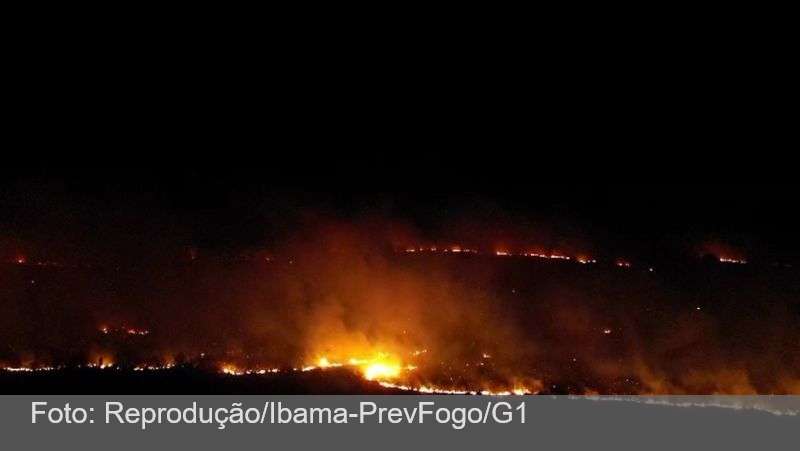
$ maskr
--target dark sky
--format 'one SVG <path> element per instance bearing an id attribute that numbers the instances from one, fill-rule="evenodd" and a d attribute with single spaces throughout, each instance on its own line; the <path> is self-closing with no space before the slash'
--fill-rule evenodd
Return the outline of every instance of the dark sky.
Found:
<path id="1" fill-rule="evenodd" d="M 686 180 L 640 177 L 625 178 L 624 171 L 609 172 L 603 169 L 575 171 L 562 167 L 539 167 L 527 160 L 477 161 L 473 158 L 417 155 L 408 158 L 353 162 L 297 158 L 292 162 L 276 162 L 242 168 L 67 168 L 4 170 L 0 193 L 0 235 L 33 243 L 45 243 L 76 247 L 90 245 L 114 247 L 123 242 L 172 241 L 181 245 L 191 243 L 212 249 L 230 250 L 272 245 L 275 238 L 289 232 L 296 219 L 309 212 L 347 219 L 373 215 L 408 221 L 426 235 L 441 233 L 441 223 L 466 218 L 483 220 L 496 216 L 504 221 L 540 223 L 577 228 L 593 242 L 621 244 L 648 252 L 703 239 L 721 239 L 783 258 L 791 258 L 800 248 L 796 233 L 800 226 L 795 206 L 800 205 L 800 188 L 790 184 L 753 184 L 723 174 Z"/>

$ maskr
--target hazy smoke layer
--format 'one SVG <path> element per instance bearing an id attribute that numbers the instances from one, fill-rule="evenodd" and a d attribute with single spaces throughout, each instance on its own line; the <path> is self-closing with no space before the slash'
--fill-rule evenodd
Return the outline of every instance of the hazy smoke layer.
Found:
<path id="1" fill-rule="evenodd" d="M 523 387 L 533 390 L 618 393 L 697 394 L 800 393 L 799 281 L 792 269 L 752 265 L 728 265 L 709 259 L 634 261 L 630 268 L 618 266 L 610 251 L 598 249 L 581 232 L 517 223 L 503 226 L 472 220 L 446 224 L 424 234 L 405 222 L 380 218 L 341 220 L 308 215 L 278 236 L 268 250 L 252 249 L 231 255 L 185 245 L 174 256 L 129 264 L 44 264 L 29 256 L 23 264 L 9 261 L 0 272 L 0 361 L 9 366 L 82 363 L 100 358 L 120 364 L 161 363 L 189 359 L 249 368 L 298 367 L 325 359 L 342 362 L 379 356 L 416 369 L 403 376 L 409 383 L 474 389 Z M 4 254 L 34 255 L 30 248 L 6 240 Z M 499 252 L 572 256 L 570 260 L 495 255 Z M 603 259 L 590 265 L 575 262 L 577 255 Z M 734 252 L 718 245 L 704 247 L 704 253 Z M 117 333 L 116 328 L 148 331 L 144 335 Z"/>

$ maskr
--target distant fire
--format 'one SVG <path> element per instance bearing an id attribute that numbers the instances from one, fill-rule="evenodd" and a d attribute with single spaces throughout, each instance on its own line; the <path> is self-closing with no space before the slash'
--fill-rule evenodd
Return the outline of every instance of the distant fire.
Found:
<path id="1" fill-rule="evenodd" d="M 590 265 L 597 264 L 598 260 L 585 254 L 580 254 L 573 256 L 555 251 L 551 252 L 537 251 L 533 251 L 529 250 L 517 252 L 504 248 L 500 248 L 492 251 L 489 255 L 500 257 L 510 257 L 515 256 L 551 260 L 572 261 L 584 265 Z M 450 253 L 466 253 L 479 255 L 482 253 L 474 248 L 470 248 L 458 246 L 448 246 L 442 247 L 434 245 L 432 246 L 416 246 L 404 248 L 406 253 L 435 253 L 439 252 Z M 628 268 L 633 267 L 629 261 L 622 259 L 615 260 L 615 265 L 619 267 Z M 648 268 L 651 272 L 653 269 Z"/>
<path id="2" fill-rule="evenodd" d="M 747 259 L 745 258 L 745 254 L 741 249 L 726 243 L 724 243 L 717 241 L 711 241 L 703 244 L 700 248 L 700 256 L 710 256 L 716 258 L 719 262 L 729 264 L 737 264 L 742 265 L 747 264 Z"/>
<path id="3" fill-rule="evenodd" d="M 517 256 L 542 259 L 572 261 L 584 265 L 589 265 L 598 264 L 598 260 L 585 254 L 579 254 L 573 256 L 557 252 L 529 251 L 524 251 L 516 252 L 506 248 L 495 249 L 495 250 L 488 254 L 498 257 L 506 257 Z M 482 253 L 475 248 L 463 247 L 459 245 L 452 246 L 448 246 L 428 245 L 430 246 L 416 246 L 405 248 L 405 253 L 435 253 L 439 252 L 448 253 L 466 253 L 479 255 Z M 703 249 L 716 257 L 720 263 L 745 265 L 749 262 L 744 257 L 734 257 L 728 256 L 736 253 L 729 247 L 718 244 L 711 245 L 706 244 Z M 624 258 L 620 258 L 613 261 L 614 265 L 620 268 L 633 268 L 632 262 Z M 654 267 L 647 267 L 647 272 L 654 272 Z M 791 267 L 789 264 L 784 266 Z"/>
<path id="4" fill-rule="evenodd" d="M 747 264 L 747 261 L 745 260 L 740 259 L 736 259 L 720 257 L 719 260 L 720 262 L 724 263 L 739 264 L 743 264 L 741 265 Z"/>
<path id="5" fill-rule="evenodd" d="M 563 260 L 570 260 L 573 259 L 569 256 L 559 254 L 554 254 L 532 253 L 523 253 L 522 255 L 526 257 L 540 258 L 544 259 Z M 585 262 L 580 262 L 583 263 Z"/>
<path id="6" fill-rule="evenodd" d="M 439 252 L 448 253 L 460 253 L 479 254 L 479 252 L 475 249 L 459 246 L 461 245 L 444 246 L 430 245 L 432 246 L 427 246 L 409 247 L 405 249 L 405 253 L 426 253 L 424 252 L 435 253 Z"/>
<path id="7" fill-rule="evenodd" d="M 108 326 L 104 325 L 98 329 L 100 333 L 107 335 L 111 334 L 128 335 L 132 335 L 145 336 L 150 334 L 150 330 L 124 326 Z"/>

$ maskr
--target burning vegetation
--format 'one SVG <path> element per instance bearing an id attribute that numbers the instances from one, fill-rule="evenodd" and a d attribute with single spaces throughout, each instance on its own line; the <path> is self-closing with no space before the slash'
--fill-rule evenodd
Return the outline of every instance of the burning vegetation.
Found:
<path id="1" fill-rule="evenodd" d="M 609 394 L 799 394 L 800 380 L 800 282 L 793 271 L 747 264 L 743 254 L 714 247 L 715 266 L 702 259 L 659 263 L 657 272 L 650 262 L 577 249 L 520 244 L 497 246 L 424 240 L 395 223 L 318 221 L 296 231 L 273 250 L 242 252 L 230 259 L 212 258 L 192 245 L 183 261 L 129 267 L 30 265 L 26 257 L 13 256 L 0 272 L 2 303 L 0 362 L 7 372 L 44 372 L 72 368 L 160 373 L 188 367 L 229 377 L 262 377 L 265 384 L 286 375 L 350 373 L 385 388 L 428 393 L 524 394 L 542 393 Z"/>

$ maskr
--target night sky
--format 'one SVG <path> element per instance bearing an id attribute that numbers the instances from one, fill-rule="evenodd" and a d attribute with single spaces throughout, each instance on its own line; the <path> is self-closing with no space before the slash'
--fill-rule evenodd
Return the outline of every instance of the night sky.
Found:
<path id="1" fill-rule="evenodd" d="M 691 253 L 694 246 L 708 240 L 720 240 L 747 251 L 755 258 L 779 262 L 796 261 L 800 248 L 800 224 L 795 207 L 800 204 L 800 190 L 796 184 L 749 184 L 721 174 L 702 180 L 664 182 L 657 176 L 648 184 L 639 176 L 629 178 L 601 169 L 570 172 L 569 168 L 541 166 L 525 159 L 488 163 L 466 155 L 461 158 L 440 155 L 398 156 L 370 161 L 307 161 L 267 162 L 252 167 L 208 169 L 168 168 L 145 169 L 113 167 L 91 168 L 4 169 L 0 192 L 0 238 L 92 258 L 101 258 L 133 245 L 132 254 L 171 247 L 197 246 L 211 251 L 234 252 L 249 248 L 272 248 L 309 214 L 350 220 L 371 216 L 406 222 L 432 241 L 445 240 L 453 223 L 467 222 L 488 227 L 544 228 L 551 234 L 573 235 L 599 249 L 652 256 Z"/>

